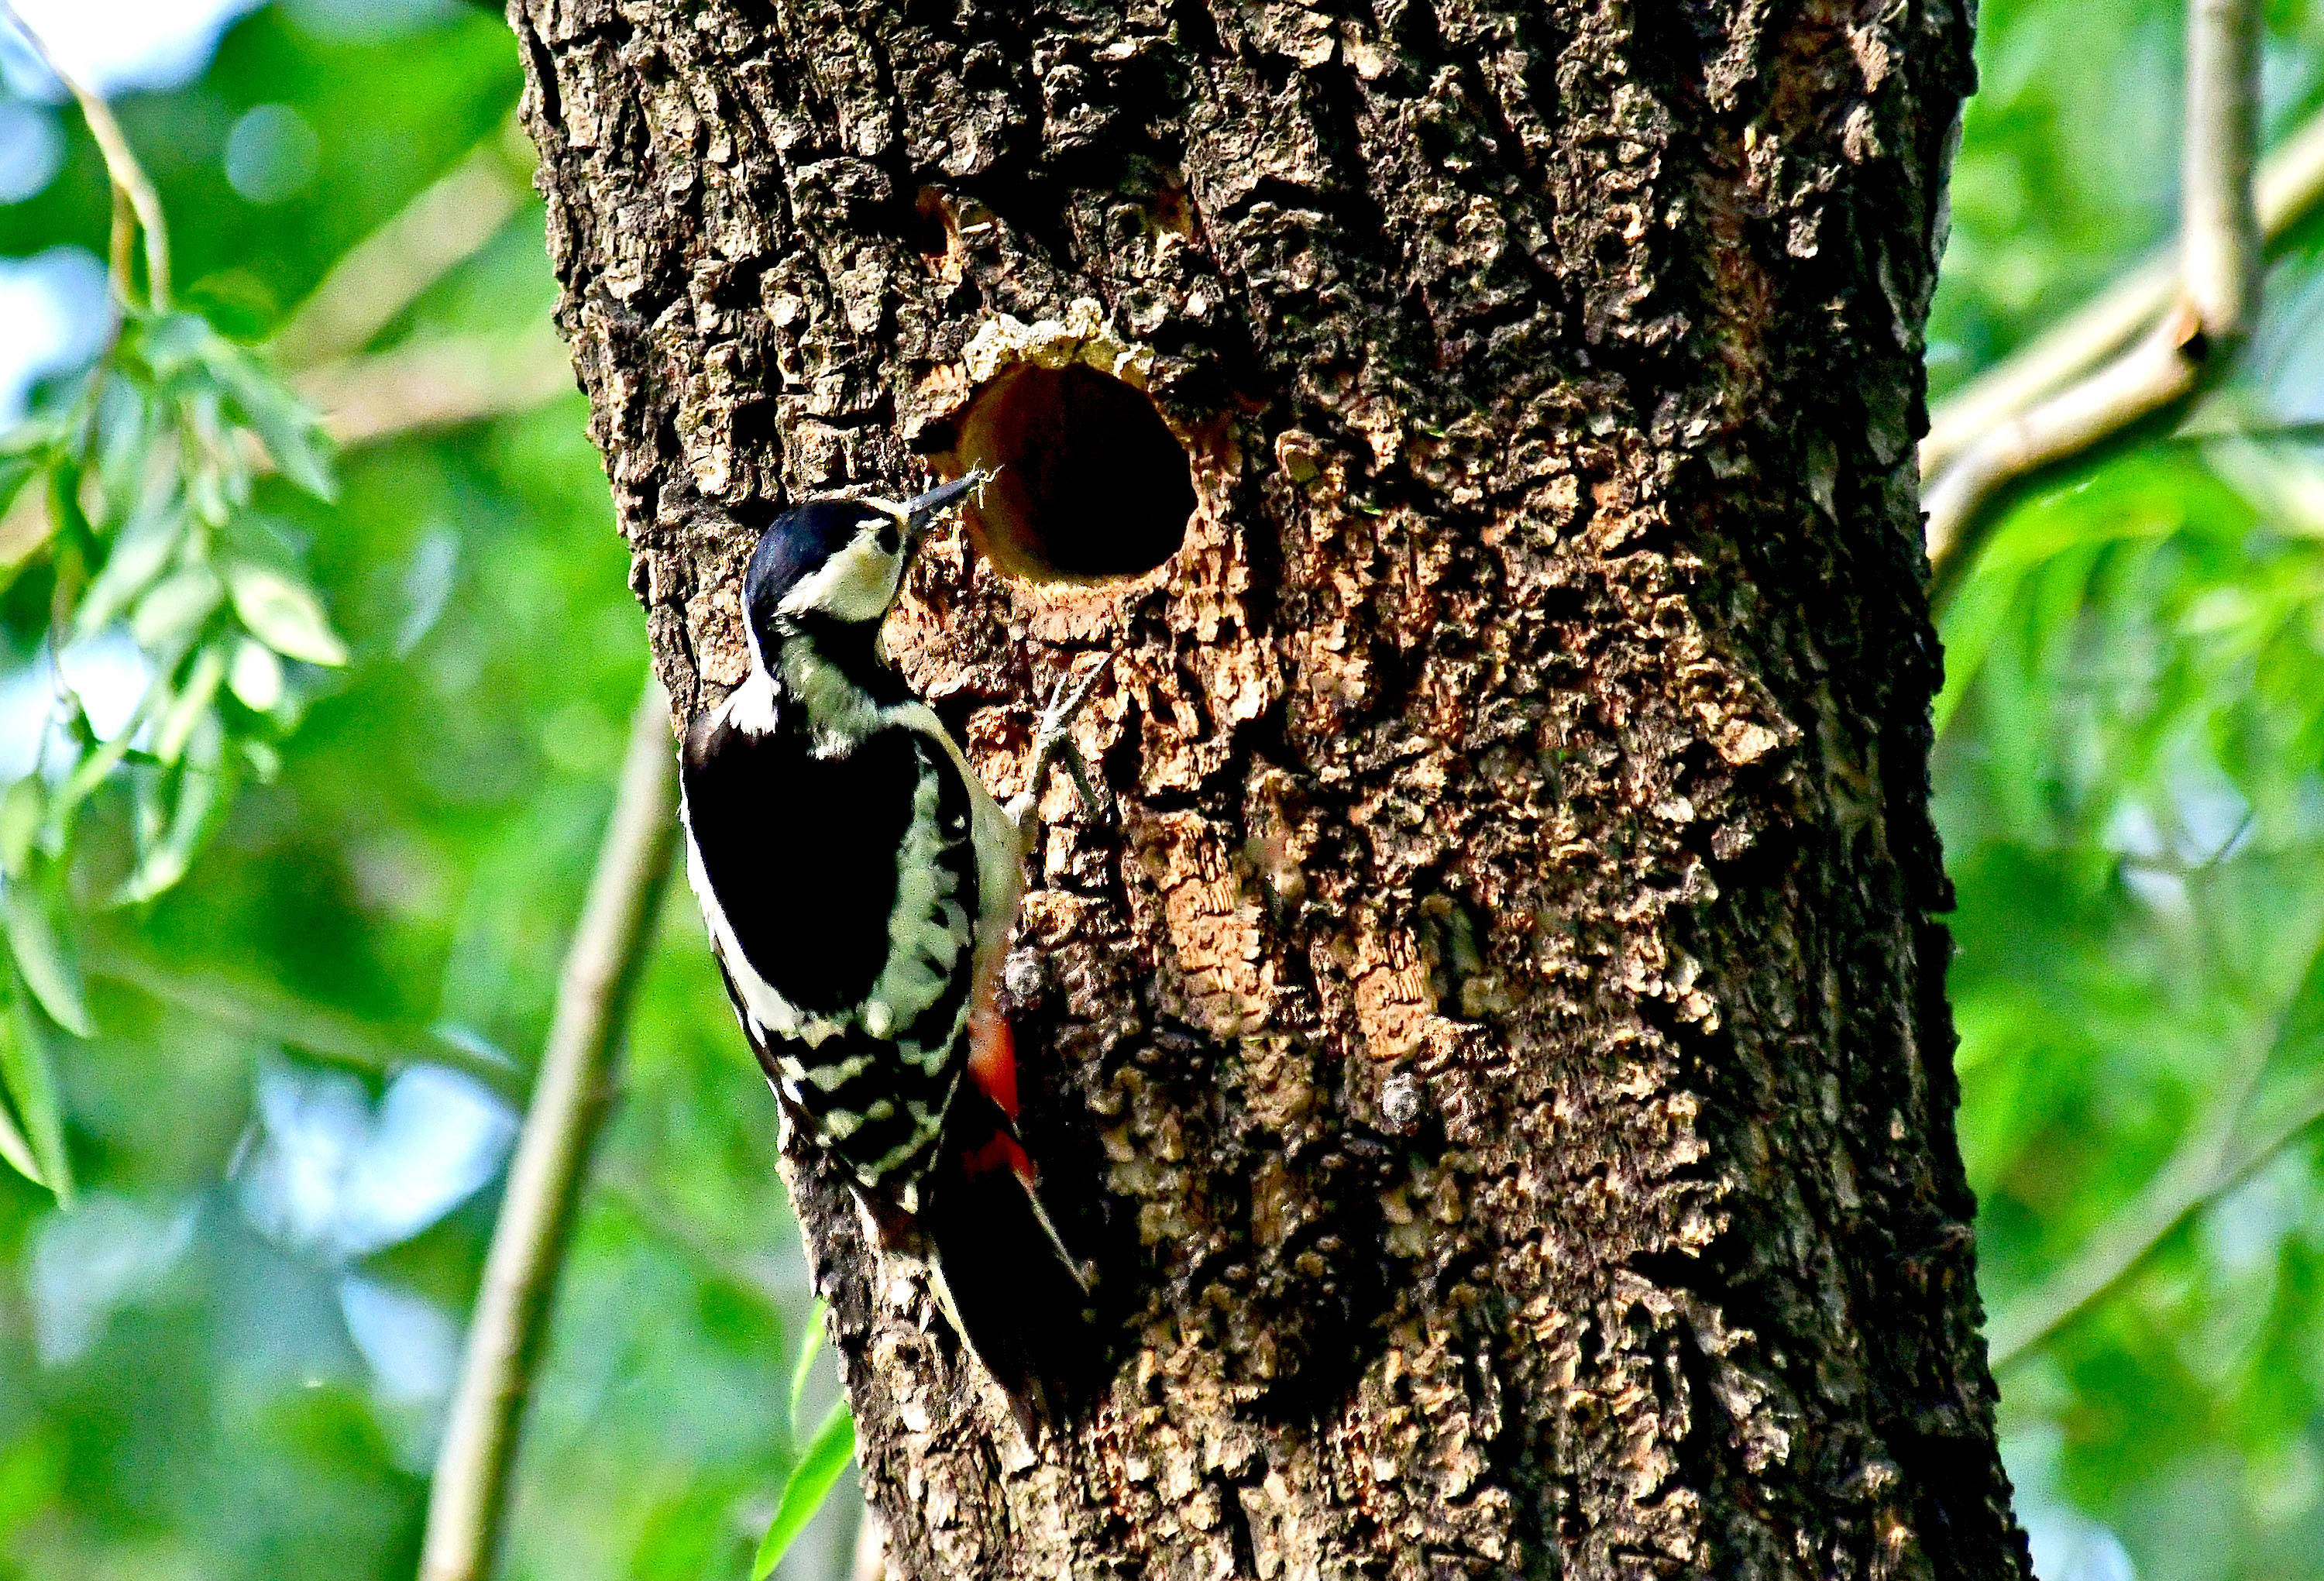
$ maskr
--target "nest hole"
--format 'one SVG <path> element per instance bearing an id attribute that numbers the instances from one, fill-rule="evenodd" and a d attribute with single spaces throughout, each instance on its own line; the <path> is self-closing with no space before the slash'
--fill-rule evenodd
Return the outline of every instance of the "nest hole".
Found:
<path id="1" fill-rule="evenodd" d="M 976 547 L 1002 573 L 1030 580 L 1085 583 L 1135 578 L 1164 564 L 1182 545 L 1196 499 L 1188 459 L 1149 399 L 1140 390 L 1084 364 L 1051 368 L 1019 363 L 981 388 L 957 422 L 954 460 L 996 475 L 964 513 Z"/>

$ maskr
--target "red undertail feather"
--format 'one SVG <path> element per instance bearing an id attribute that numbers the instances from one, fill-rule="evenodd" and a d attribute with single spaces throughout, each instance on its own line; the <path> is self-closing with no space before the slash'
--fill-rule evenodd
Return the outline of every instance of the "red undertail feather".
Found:
<path id="1" fill-rule="evenodd" d="M 920 1221 L 934 1248 L 939 1294 L 964 1338 L 986 1369 L 1008 1392 L 1022 1420 L 1054 1417 L 1076 1373 L 1095 1352 L 1088 1276 L 1064 1244 L 1038 1194 L 1038 1172 L 1016 1133 L 1019 1097 L 1012 1034 L 993 993 L 979 990 L 971 1002 L 968 1078 L 952 1105 L 945 1159 L 924 1195 Z"/>

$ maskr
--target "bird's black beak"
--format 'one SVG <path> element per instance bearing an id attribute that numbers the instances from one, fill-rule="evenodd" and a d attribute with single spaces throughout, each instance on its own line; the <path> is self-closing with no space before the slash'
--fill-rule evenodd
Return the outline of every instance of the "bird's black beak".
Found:
<path id="1" fill-rule="evenodd" d="M 904 502 L 901 508 L 905 515 L 908 538 L 916 544 L 926 534 L 937 514 L 988 481 L 988 474 L 978 469 L 973 468 L 963 476 Z"/>

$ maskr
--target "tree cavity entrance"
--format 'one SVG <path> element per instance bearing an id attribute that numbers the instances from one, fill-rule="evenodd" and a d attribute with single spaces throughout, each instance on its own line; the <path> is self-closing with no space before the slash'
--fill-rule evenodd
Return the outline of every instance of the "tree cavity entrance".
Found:
<path id="1" fill-rule="evenodd" d="M 953 455 L 964 469 L 973 465 L 995 475 L 964 510 L 974 546 L 1001 572 L 1028 580 L 1085 583 L 1138 577 L 1164 564 L 1182 545 L 1196 500 L 1188 459 L 1148 396 L 1133 386 L 1080 363 L 1056 368 L 1020 363 L 1004 370 L 978 391 L 958 420 Z"/>

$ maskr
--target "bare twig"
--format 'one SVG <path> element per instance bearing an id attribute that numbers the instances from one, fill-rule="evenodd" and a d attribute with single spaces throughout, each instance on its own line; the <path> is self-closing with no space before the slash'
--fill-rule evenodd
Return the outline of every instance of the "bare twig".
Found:
<path id="1" fill-rule="evenodd" d="M 2114 1288 L 2189 1217 L 2231 1192 L 2324 1117 L 2324 1080 L 2312 1080 L 2281 1105 L 2271 1123 L 2246 1130 L 2250 1118 L 2247 1100 L 2224 1103 L 2215 1123 L 2200 1128 L 2176 1152 L 2143 1190 L 2097 1231 L 2073 1258 L 1988 1324 L 1989 1364 L 1998 1372 L 2034 1350 Z"/>
<path id="2" fill-rule="evenodd" d="M 170 306 L 170 256 L 167 226 L 158 195 L 104 99 L 88 91 L 60 67 L 42 39 L 7 0 L 0 0 L 0 10 L 47 69 L 74 99 L 105 161 L 116 198 L 113 264 L 115 290 L 124 303 L 128 300 L 128 253 L 124 226 L 121 223 L 119 202 L 125 200 L 144 236 L 149 303 L 156 311 Z"/>
<path id="3" fill-rule="evenodd" d="M 1930 427 L 1918 449 L 1921 474 L 1932 480 L 1988 430 L 2015 418 L 2088 372 L 2163 317 L 2172 304 L 2180 280 L 2179 259 L 2168 252 L 2137 266 L 2079 310 L 1962 386 L 1932 411 Z M 2256 180 L 2258 217 L 2264 244 L 2273 244 L 2324 201 L 2324 111 L 2301 126 L 2263 162 Z"/>
<path id="4" fill-rule="evenodd" d="M 90 975 L 122 983 L 154 999 L 225 1028 L 297 1050 L 322 1062 L 367 1072 L 389 1073 L 418 1062 L 445 1066 L 476 1078 L 508 1098 L 521 1101 L 525 1089 L 525 1073 L 506 1056 L 435 1029 L 372 1025 L 336 1010 L 307 1002 L 273 988 L 237 982 L 168 966 L 116 940 L 93 939 L 83 943 L 83 963 Z"/>
<path id="5" fill-rule="evenodd" d="M 538 324 L 507 336 L 424 342 L 307 372 L 294 381 L 300 392 L 323 415 L 325 427 L 343 447 L 382 442 L 417 432 L 449 427 L 534 409 L 574 389 L 572 364 L 562 344 L 547 324 Z"/>
<path id="6" fill-rule="evenodd" d="M 489 243 L 519 206 L 526 190 L 499 138 L 486 138 L 466 159 L 406 204 L 398 213 L 345 254 L 269 343 L 269 350 L 283 367 L 308 368 L 356 354 L 429 288 Z"/>
<path id="7" fill-rule="evenodd" d="M 634 719 L 613 815 L 565 969 L 555 1016 L 495 1226 L 434 1480 L 420 1573 L 423 1581 L 481 1581 L 488 1574 L 503 1520 L 518 1436 L 591 1148 L 611 1099 L 613 1060 L 671 868 L 677 832 L 668 698 L 650 680 Z"/>
<path id="8" fill-rule="evenodd" d="M 2246 335 L 2258 294 L 2262 237 L 2253 184 L 2259 109 L 2259 40 L 2262 24 L 2258 0 L 2189 0 L 2187 106 L 2182 151 L 2182 291 L 2215 352 L 2229 348 Z"/>
<path id="9" fill-rule="evenodd" d="M 2190 0 L 2185 158 L 2178 298 L 2156 326 L 2083 380 L 1987 429 L 1928 483 L 1925 498 L 1932 601 L 1942 600 L 1968 561 L 1975 528 L 1998 493 L 2035 473 L 2089 450 L 2186 402 L 2223 364 L 2249 326 L 2256 298 L 2261 228 L 2255 207 L 2252 170 L 2258 105 L 2258 0 Z"/>
<path id="10" fill-rule="evenodd" d="M 1997 494 L 2017 482 L 2074 457 L 2179 405 L 2195 391 L 2208 348 L 2190 310 L 2183 303 L 2160 325 L 2110 363 L 2028 411 L 1994 426 L 1924 489 L 1925 545 L 1932 569 L 1931 602 L 1941 604 L 1967 565 L 1979 516 Z"/>

